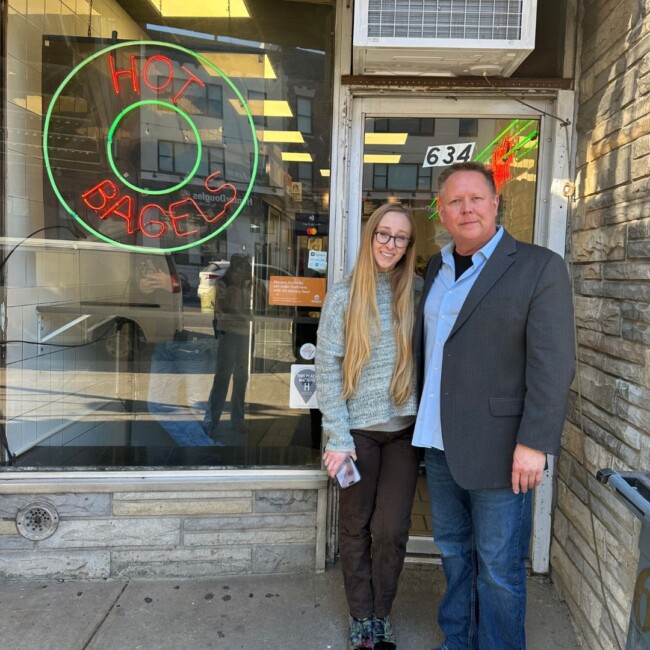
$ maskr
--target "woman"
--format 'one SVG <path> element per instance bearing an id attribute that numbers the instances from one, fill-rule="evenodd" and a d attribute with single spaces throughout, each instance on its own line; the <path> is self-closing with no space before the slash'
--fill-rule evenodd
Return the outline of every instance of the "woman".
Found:
<path id="1" fill-rule="evenodd" d="M 349 649 L 372 648 L 386 650 L 397 648 L 389 617 L 405 555 L 411 511 L 420 460 L 411 442 L 416 404 L 411 340 L 414 317 L 414 220 L 407 207 L 389 202 L 372 213 L 362 234 L 358 259 L 350 277 L 332 287 L 327 295 L 319 323 L 316 363 L 319 407 L 323 415 L 323 429 L 328 438 L 323 460 L 329 476 L 333 478 L 348 456 L 355 460 L 361 476 L 359 483 L 340 491 L 339 544 L 345 588 L 349 607 Z"/>

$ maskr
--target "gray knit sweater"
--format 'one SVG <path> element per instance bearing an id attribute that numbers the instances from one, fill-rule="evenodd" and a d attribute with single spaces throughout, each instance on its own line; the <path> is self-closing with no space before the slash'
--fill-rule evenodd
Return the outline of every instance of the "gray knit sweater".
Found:
<path id="1" fill-rule="evenodd" d="M 348 278 L 336 284 L 328 291 L 319 321 L 316 360 L 316 373 L 319 408 L 323 415 L 323 429 L 329 440 L 325 449 L 333 451 L 352 451 L 355 447 L 349 429 L 366 428 L 387 422 L 393 417 L 414 415 L 416 411 L 416 401 L 415 390 L 404 404 L 396 407 L 390 394 L 390 386 L 396 355 L 396 347 L 393 333 L 391 273 L 378 273 L 377 278 L 377 299 L 381 325 L 381 335 L 374 344 L 370 361 L 363 369 L 355 396 L 343 401 L 342 360 L 345 354 L 344 329 L 344 319 L 350 291 L 350 282 Z"/>

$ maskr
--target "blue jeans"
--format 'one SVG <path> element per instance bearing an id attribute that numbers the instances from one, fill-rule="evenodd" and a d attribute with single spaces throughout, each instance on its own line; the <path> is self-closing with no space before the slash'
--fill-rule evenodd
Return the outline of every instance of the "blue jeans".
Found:
<path id="1" fill-rule="evenodd" d="M 204 430 L 200 420 L 201 412 L 200 407 L 207 399 L 209 384 L 214 368 L 213 339 L 203 339 L 198 341 L 172 341 L 156 344 L 151 360 L 148 396 L 148 409 L 154 416 L 176 444 L 182 446 L 214 446 L 214 442 Z"/>
<path id="2" fill-rule="evenodd" d="M 216 360 L 216 368 L 212 385 L 209 396 L 209 405 L 204 420 L 204 426 L 212 435 L 216 439 L 219 422 L 224 408 L 231 379 L 233 384 L 230 400 L 230 424 L 236 431 L 241 430 L 245 421 L 245 396 L 249 375 L 249 350 L 251 346 L 251 336 L 226 332 L 221 332 L 218 341 Z"/>
<path id="3" fill-rule="evenodd" d="M 444 452 L 427 448 L 425 456 L 426 472 L 431 504 L 434 539 L 442 555 L 442 562 L 447 582 L 447 588 L 438 612 L 438 622 L 446 638 L 441 648 L 454 650 L 525 650 L 526 573 L 525 560 L 528 554 L 532 518 L 531 493 L 515 495 L 510 487 L 499 489 L 465 490 L 455 482 L 449 470 Z"/>

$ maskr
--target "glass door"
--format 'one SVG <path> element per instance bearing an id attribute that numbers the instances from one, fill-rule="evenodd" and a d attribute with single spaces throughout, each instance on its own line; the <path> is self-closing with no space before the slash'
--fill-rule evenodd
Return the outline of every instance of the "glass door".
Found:
<path id="1" fill-rule="evenodd" d="M 437 216 L 437 177 L 445 167 L 455 162 L 480 161 L 493 169 L 500 199 L 498 221 L 517 239 L 532 243 L 536 238 L 539 217 L 538 184 L 542 121 L 538 113 L 521 114 L 522 106 L 512 103 L 506 112 L 500 101 L 451 101 L 402 98 L 362 98 L 353 104 L 348 242 L 349 255 L 345 265 L 348 270 L 353 266 L 361 230 L 371 213 L 384 202 L 400 202 L 411 207 L 416 221 L 417 274 L 423 275 L 428 259 L 451 239 Z M 437 552 L 432 537 L 428 492 L 423 464 L 412 511 L 412 523 L 408 548 L 410 554 L 431 554 Z"/>

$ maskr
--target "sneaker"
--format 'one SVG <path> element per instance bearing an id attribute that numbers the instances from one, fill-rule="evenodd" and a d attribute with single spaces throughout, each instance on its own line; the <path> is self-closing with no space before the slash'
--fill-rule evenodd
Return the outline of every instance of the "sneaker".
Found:
<path id="1" fill-rule="evenodd" d="M 373 615 L 372 624 L 372 633 L 374 645 L 374 650 L 396 650 L 396 639 L 389 617 L 382 618 L 374 617 Z"/>
<path id="2" fill-rule="evenodd" d="M 349 623 L 348 650 L 354 650 L 373 649 L 373 630 L 372 626 L 373 622 L 372 618 L 368 618 L 360 620 L 350 616 Z"/>

